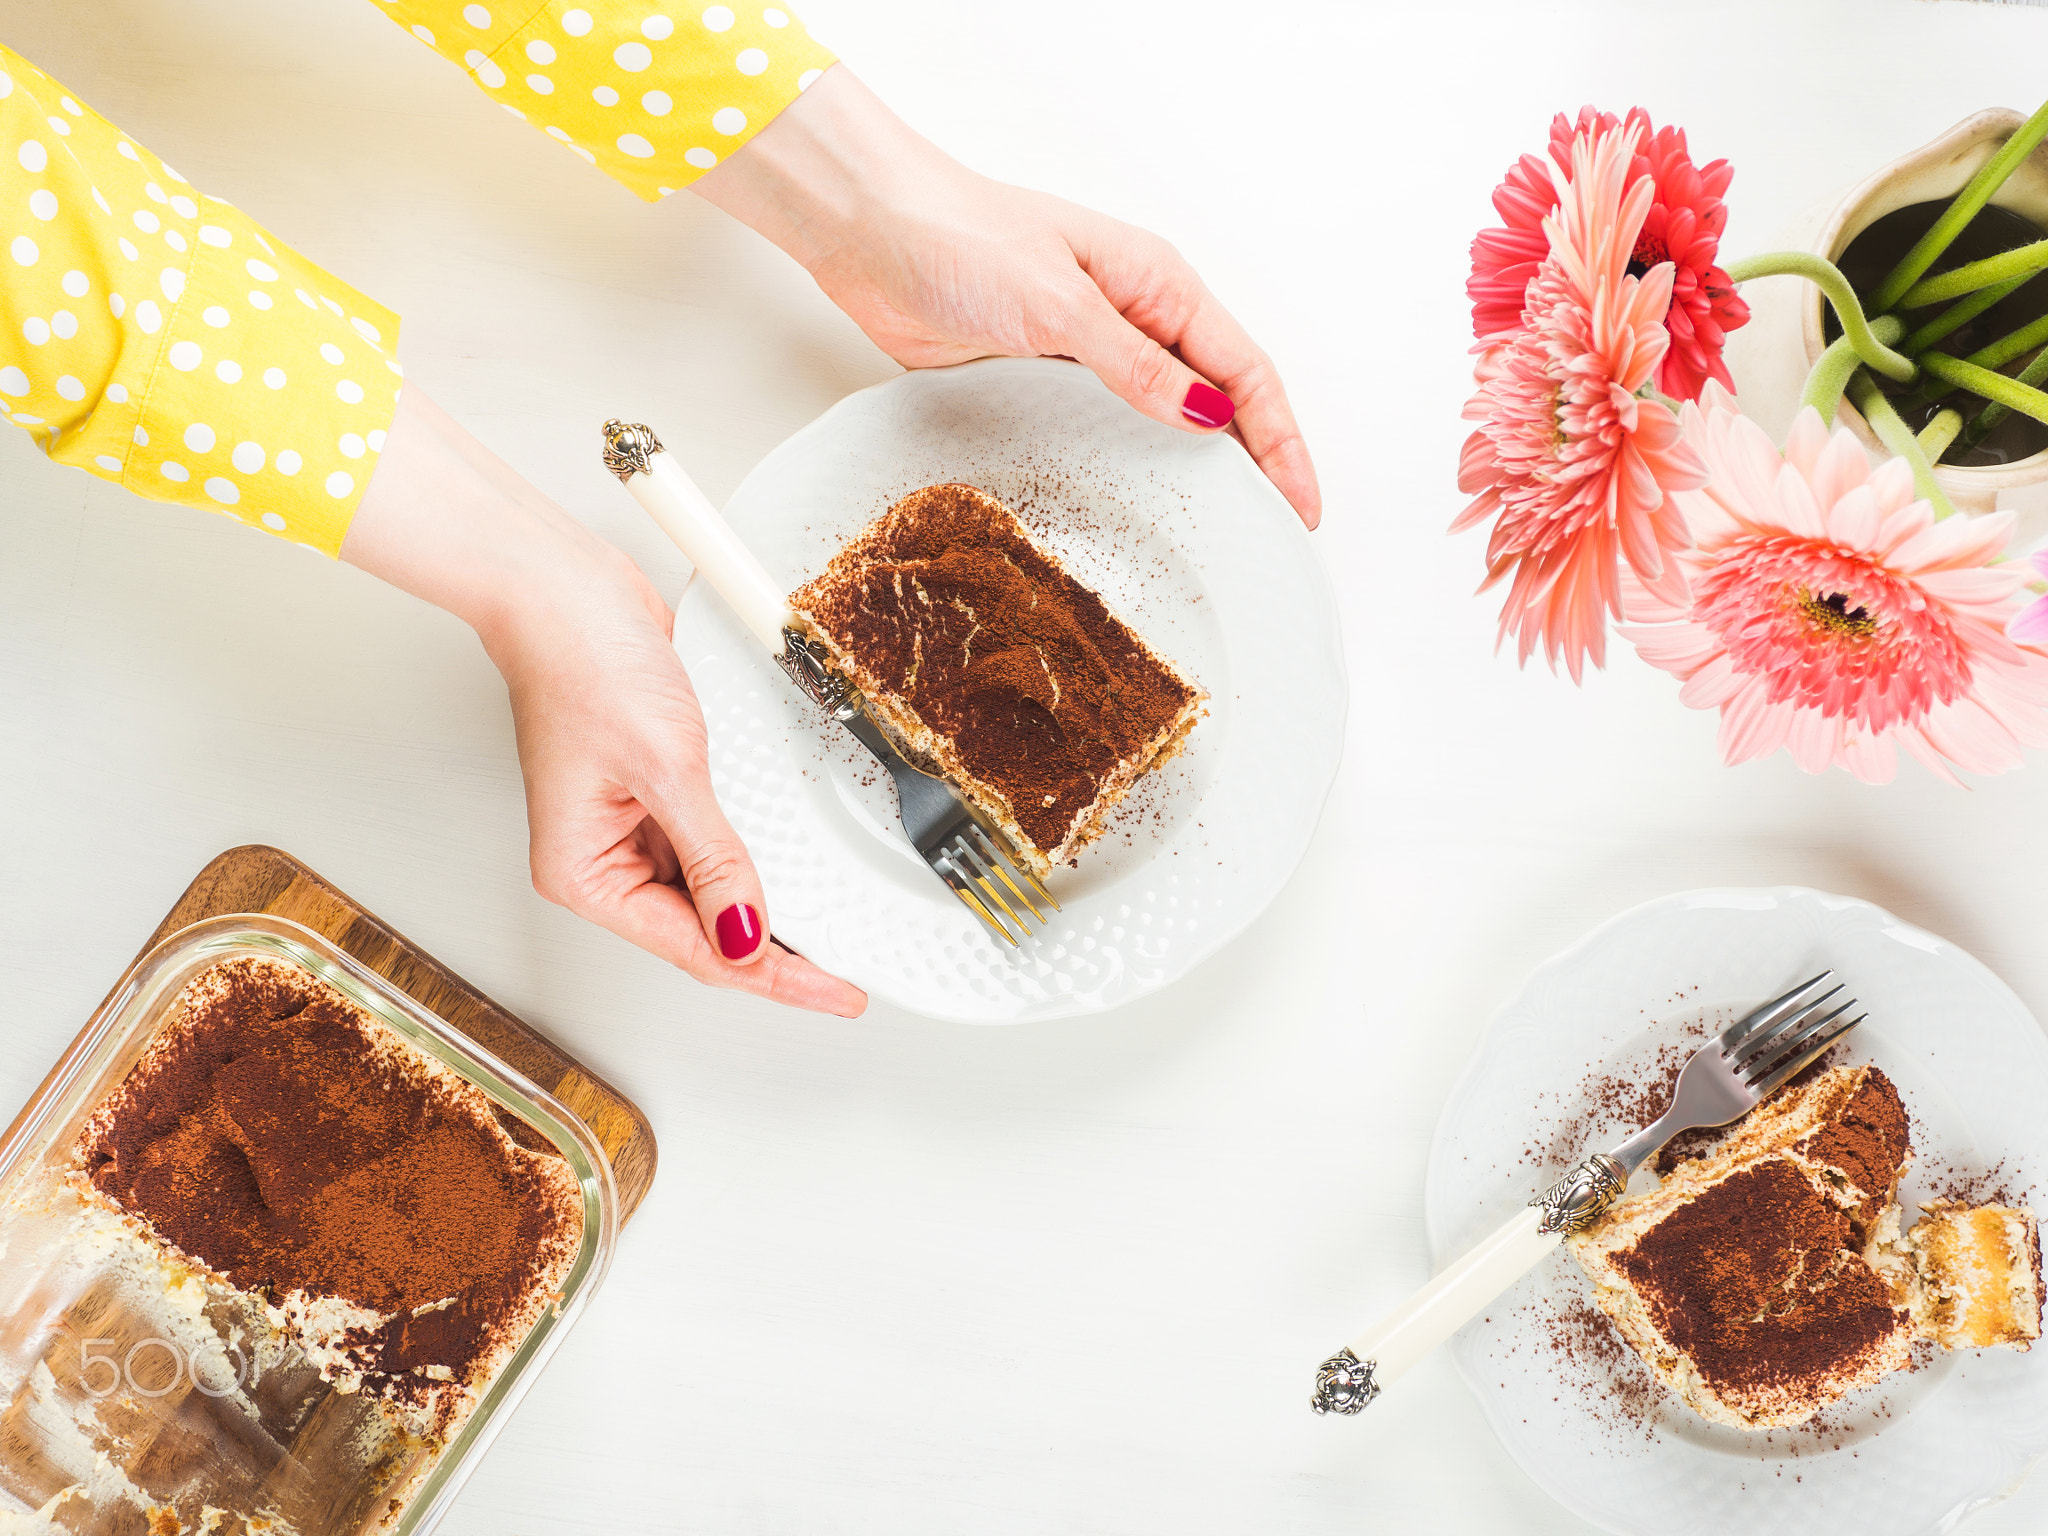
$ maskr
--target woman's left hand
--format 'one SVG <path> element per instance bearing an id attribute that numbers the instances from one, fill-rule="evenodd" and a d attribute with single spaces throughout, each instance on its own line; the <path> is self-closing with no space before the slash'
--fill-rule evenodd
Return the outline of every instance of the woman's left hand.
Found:
<path id="1" fill-rule="evenodd" d="M 1187 431 L 1208 432 L 1234 426 L 1254 459 L 1311 530 L 1320 522 L 1321 497 L 1312 461 L 1275 366 L 1170 244 L 1156 235 L 1052 196 L 992 181 L 965 168 L 910 130 L 841 63 L 832 67 L 747 144 L 693 184 L 693 190 L 782 245 L 886 353 L 907 367 L 939 366 L 987 356 L 1069 356 L 1088 366 L 1115 392 L 1148 416 Z"/>

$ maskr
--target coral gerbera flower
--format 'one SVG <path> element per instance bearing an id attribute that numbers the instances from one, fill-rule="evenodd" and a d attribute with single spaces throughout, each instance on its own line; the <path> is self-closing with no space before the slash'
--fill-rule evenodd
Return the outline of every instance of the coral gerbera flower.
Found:
<path id="1" fill-rule="evenodd" d="M 1674 399 L 1693 400 L 1709 378 L 1732 390 L 1733 384 L 1722 357 L 1727 332 L 1746 324 L 1750 311 L 1715 258 L 1727 216 L 1722 198 L 1734 174 L 1724 158 L 1697 169 L 1690 159 L 1683 130 L 1667 127 L 1645 135 L 1636 164 L 1646 169 L 1657 190 L 1631 257 L 1630 270 L 1639 272 L 1668 259 L 1674 266 L 1672 298 L 1665 320 L 1671 343 L 1659 371 L 1659 389 Z M 1646 130 L 1649 120 L 1636 109 L 1630 119 L 1641 116 Z"/>
<path id="2" fill-rule="evenodd" d="M 1501 615 L 1501 635 L 1515 634 L 1522 661 L 1539 647 L 1578 680 L 1585 659 L 1603 663 L 1606 617 L 1622 613 L 1618 566 L 1624 559 L 1642 583 L 1677 601 L 1683 594 L 1682 579 L 1665 555 L 1689 542 L 1685 526 L 1666 491 L 1701 484 L 1705 468 L 1682 440 L 1679 421 L 1664 404 L 1639 397 L 1665 351 L 1671 268 L 1667 262 L 1637 278 L 1626 269 L 1653 192 L 1647 180 L 1623 189 L 1639 130 L 1616 126 L 1579 138 L 1572 147 L 1573 176 L 1560 187 L 1558 208 L 1543 222 L 1550 253 L 1529 285 L 1521 329 L 1485 352 L 1478 369 L 1479 388 L 1463 414 L 1481 424 L 1464 445 L 1458 486 L 1474 498 L 1451 527 L 1454 533 L 1494 516 L 1485 587 L 1513 578 Z"/>
<path id="3" fill-rule="evenodd" d="M 1731 765 L 1785 748 L 1810 773 L 1841 765 L 1868 783 L 1889 782 L 1901 746 L 1951 783 L 1954 767 L 1989 774 L 2019 766 L 2022 746 L 2048 745 L 2048 654 L 2010 639 L 2005 628 L 2025 604 L 2026 565 L 1997 563 L 2012 528 L 2012 514 L 1936 519 L 1928 502 L 1915 499 L 1910 468 L 1894 457 L 1872 470 L 1864 450 L 1846 429 L 1829 435 L 1815 409 L 1801 411 L 1782 454 L 1717 385 L 1685 412 L 1685 432 L 1700 448 L 1711 474 L 1705 489 L 1679 494 L 1697 544 L 1674 558 L 1688 573 L 1690 605 L 1633 586 L 1621 632 L 1649 662 L 1685 680 L 1681 699 L 1695 708 L 1720 708 L 1722 753 Z"/>
<path id="4" fill-rule="evenodd" d="M 1665 322 L 1671 342 L 1658 371 L 1657 387 L 1674 399 L 1694 399 L 1708 377 L 1733 387 L 1721 355 L 1727 333 L 1747 323 L 1748 309 L 1715 259 L 1727 216 L 1723 197 L 1734 175 L 1726 159 L 1695 167 L 1682 129 L 1656 129 L 1642 108 L 1631 109 L 1624 122 L 1588 106 L 1572 122 L 1560 114 L 1552 121 L 1549 147 L 1557 177 L 1537 157 L 1525 155 L 1512 167 L 1492 198 L 1504 225 L 1481 232 L 1471 246 L 1472 273 L 1466 288 L 1473 305 L 1474 335 L 1484 340 L 1518 328 L 1523 295 L 1546 251 L 1541 221 L 1557 204 L 1557 180 L 1571 180 L 1573 141 L 1622 125 L 1639 130 L 1637 149 L 1628 172 L 1628 189 L 1647 178 L 1654 190 L 1650 207 L 1631 247 L 1629 270 L 1639 276 L 1668 259 L 1675 268 Z"/>
<path id="5" fill-rule="evenodd" d="M 1473 304 L 1473 334 L 1484 341 L 1519 329 L 1529 286 L 1550 250 L 1543 222 L 1557 206 L 1557 192 L 1549 171 L 1540 158 L 1526 153 L 1511 167 L 1491 199 L 1504 225 L 1482 231 L 1473 239 L 1467 293 Z"/>

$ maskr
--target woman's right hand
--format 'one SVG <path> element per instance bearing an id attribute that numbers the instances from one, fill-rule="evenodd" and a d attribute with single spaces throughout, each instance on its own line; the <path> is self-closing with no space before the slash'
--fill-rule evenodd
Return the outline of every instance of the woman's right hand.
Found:
<path id="1" fill-rule="evenodd" d="M 748 991 L 787 1005 L 851 1017 L 865 1008 L 865 994 L 772 941 L 760 876 L 713 794 L 704 721 L 691 684 L 671 644 L 671 614 L 634 566 L 620 557 L 617 571 L 584 570 L 559 583 L 549 597 L 483 638 L 508 684 L 526 790 L 533 883 L 539 893 L 688 972 L 703 983 Z"/>
<path id="2" fill-rule="evenodd" d="M 793 1006 L 852 1017 L 865 1009 L 866 995 L 772 941 L 760 877 L 712 792 L 702 710 L 671 642 L 672 614 L 633 562 L 520 479 L 408 382 L 377 469 L 343 545 L 343 558 L 462 617 L 475 628 L 509 687 L 527 798 L 532 878 L 539 893 L 712 985 L 738 988 Z"/>

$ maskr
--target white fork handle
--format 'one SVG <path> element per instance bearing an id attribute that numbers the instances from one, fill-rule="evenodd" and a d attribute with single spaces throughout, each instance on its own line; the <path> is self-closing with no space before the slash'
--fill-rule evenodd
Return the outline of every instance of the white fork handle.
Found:
<path id="1" fill-rule="evenodd" d="M 785 648 L 782 632 L 791 617 L 785 593 L 676 461 L 673 453 L 657 450 L 648 455 L 646 471 L 631 474 L 625 485 L 667 535 L 675 542 L 743 623 L 772 653 L 780 654 Z"/>
<path id="2" fill-rule="evenodd" d="M 1563 1235 L 1539 1230 L 1545 1212 L 1537 1206 L 1527 1207 L 1482 1242 L 1459 1257 L 1413 1295 L 1352 1342 L 1349 1349 L 1362 1366 L 1371 1366 L 1371 1387 L 1383 1391 L 1559 1246 Z"/>

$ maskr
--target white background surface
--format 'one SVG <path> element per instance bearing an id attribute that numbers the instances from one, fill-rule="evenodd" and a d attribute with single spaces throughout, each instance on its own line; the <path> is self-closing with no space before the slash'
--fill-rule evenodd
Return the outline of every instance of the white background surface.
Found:
<path id="1" fill-rule="evenodd" d="M 1474 599 L 1482 537 L 1446 538 L 1466 381 L 1465 248 L 1498 175 L 1562 107 L 1643 104 L 1737 166 L 1729 251 L 1754 250 L 1794 210 L 1988 104 L 2031 109 L 2047 89 L 2048 17 L 2030 8 L 1941 3 L 1235 5 L 816 0 L 802 14 L 911 121 L 979 168 L 1104 207 L 1169 234 L 1281 362 L 1319 459 L 1330 510 L 1318 543 L 1344 598 L 1354 695 L 1350 747 L 1335 799 L 1301 874 L 1259 925 L 1180 985 L 1121 1014 L 1019 1030 L 954 1028 L 875 1010 L 858 1023 L 805 1018 L 699 988 L 529 892 L 519 778 L 498 680 L 466 630 L 349 570 L 206 515 L 142 504 L 0 437 L 0 1100 L 21 1101 L 191 875 L 224 846 L 261 839 L 287 847 L 624 1087 L 654 1119 L 663 1166 L 602 1297 L 468 1488 L 451 1533 L 744 1533 L 1578 1531 L 1500 1452 L 1445 1359 L 1425 1364 L 1365 1421 L 1319 1421 L 1305 1402 L 1315 1361 L 1426 1275 L 1419 1195 L 1431 1125 L 1484 1020 L 1533 964 L 1627 904 L 1691 885 L 1800 882 L 1865 896 L 1972 949 L 2043 1012 L 2048 762 L 1959 793 L 1910 768 L 1887 790 L 1768 764 L 1719 767 L 1712 721 L 1626 652 L 1582 691 L 1492 656 L 1493 605 Z M 0 0 L 0 34 L 180 168 L 403 313 L 408 371 L 526 473 L 673 582 L 675 561 L 596 461 L 595 425 L 615 412 L 655 420 L 716 499 L 774 442 L 891 366 L 774 250 L 685 195 L 652 210 L 485 102 L 459 75 L 358 0 Z M 2048 1477 L 1969 1527 L 1990 1536 L 2048 1524 Z"/>

